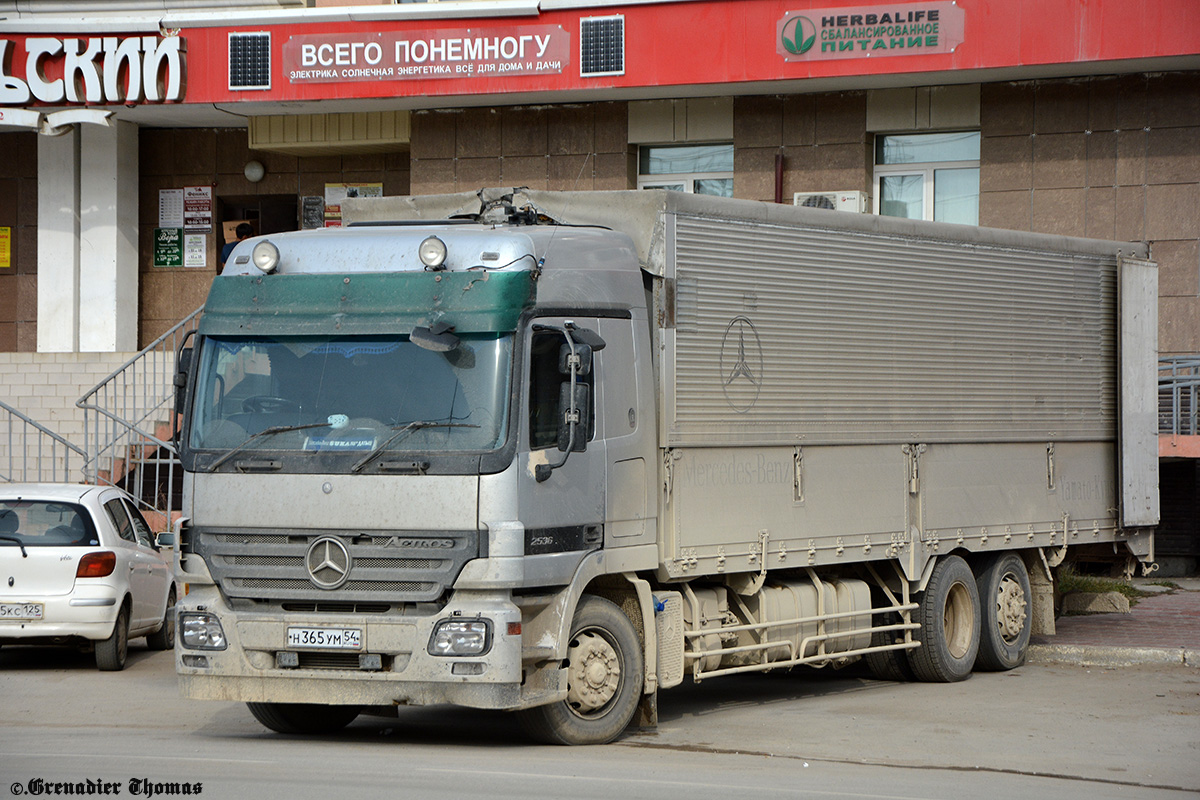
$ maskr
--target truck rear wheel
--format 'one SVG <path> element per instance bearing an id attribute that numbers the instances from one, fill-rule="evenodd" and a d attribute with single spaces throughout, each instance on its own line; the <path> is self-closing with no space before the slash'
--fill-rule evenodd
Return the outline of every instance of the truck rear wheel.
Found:
<path id="1" fill-rule="evenodd" d="M 583 596 L 572 621 L 566 666 L 568 673 L 568 695 L 565 700 L 518 712 L 520 722 L 528 734 L 536 740 L 552 744 L 602 744 L 616 739 L 633 719 L 643 684 L 643 659 L 639 637 L 628 617 L 612 602 L 596 596 Z"/>
<path id="2" fill-rule="evenodd" d="M 978 654 L 981 631 L 979 595 L 974 575 L 965 561 L 959 556 L 948 556 L 937 563 L 925 590 L 919 597 L 915 620 L 921 624 L 919 635 L 923 646 L 909 652 L 909 661 L 918 680 L 929 682 L 952 682 L 964 680 L 970 676 Z"/>
<path id="3" fill-rule="evenodd" d="M 331 733 L 341 730 L 357 718 L 360 712 L 357 706 L 336 706 L 315 704 L 263 703 L 251 702 L 246 704 L 254 717 L 270 730 L 284 734 L 316 734 Z"/>
<path id="4" fill-rule="evenodd" d="M 908 658 L 908 650 L 890 650 L 869 653 L 865 655 L 866 664 L 875 677 L 881 680 L 904 682 L 915 680 L 915 676 Z M 899 643 L 904 641 L 904 631 L 872 632 L 871 645 L 876 646 Z M 897 612 L 890 612 L 881 616 L 880 621 L 885 625 L 897 624 L 902 620 Z"/>
<path id="5" fill-rule="evenodd" d="M 1025 662 L 1031 631 L 1031 618 L 1029 606 L 1031 591 L 1028 573 L 1023 560 L 1015 553 L 1006 553 L 991 560 L 978 575 L 977 584 L 981 605 L 981 635 L 977 668 L 982 670 L 997 671 L 1013 669 Z"/>

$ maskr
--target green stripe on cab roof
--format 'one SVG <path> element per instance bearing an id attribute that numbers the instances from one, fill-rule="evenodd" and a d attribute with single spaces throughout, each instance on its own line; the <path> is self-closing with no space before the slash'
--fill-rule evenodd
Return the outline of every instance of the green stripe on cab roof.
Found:
<path id="1" fill-rule="evenodd" d="M 521 312 L 534 304 L 534 282 L 531 272 L 444 271 L 440 272 L 250 275 L 217 276 L 213 282 L 199 326 L 201 335 L 322 335 L 407 334 L 416 326 L 428 326 L 443 320 L 460 333 L 506 332 L 515 330 Z"/>

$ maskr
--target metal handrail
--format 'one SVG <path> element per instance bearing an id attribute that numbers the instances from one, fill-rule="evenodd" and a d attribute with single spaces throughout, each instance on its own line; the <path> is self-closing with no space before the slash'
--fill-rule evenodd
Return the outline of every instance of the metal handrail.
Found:
<path id="1" fill-rule="evenodd" d="M 71 481 L 70 459 L 72 453 L 79 455 L 86 463 L 87 453 L 58 434 L 0 400 L 0 411 L 5 412 L 0 418 L 0 429 L 4 429 L 5 457 L 6 469 L 0 470 L 0 481 L 11 482 Z M 32 448 L 29 441 L 32 435 L 33 439 Z"/>
<path id="2" fill-rule="evenodd" d="M 177 323 L 86 392 L 75 404 L 84 412 L 84 438 L 87 455 L 83 470 L 87 481 L 121 486 L 131 493 L 144 508 L 166 515 L 180 506 L 173 484 L 182 473 L 172 438 L 178 424 L 173 407 L 175 392 L 174 380 L 176 351 L 187 335 L 196 328 L 202 312 L 202 306 Z M 148 500 L 143 490 L 147 481 L 153 481 L 152 496 Z M 135 487 L 130 485 L 135 478 L 143 485 Z"/>
<path id="3" fill-rule="evenodd" d="M 1159 434 L 1184 435 L 1197 435 L 1200 431 L 1198 420 L 1198 401 L 1200 397 L 1200 356 L 1178 356 L 1161 358 L 1159 362 Z"/>

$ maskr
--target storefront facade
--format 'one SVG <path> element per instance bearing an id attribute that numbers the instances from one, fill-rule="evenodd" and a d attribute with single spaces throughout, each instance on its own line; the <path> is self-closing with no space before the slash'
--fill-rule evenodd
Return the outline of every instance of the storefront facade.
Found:
<path id="1" fill-rule="evenodd" d="M 1160 354 L 1200 354 L 1200 14 L 1192 1 L 973 0 L 856 4 L 839 0 L 592 3 L 503 0 L 497 2 L 176 12 L 154 16 L 16 16 L 0 22 L 0 139 L 7 157 L 0 160 L 0 375 L 33 417 L 70 433 L 73 396 L 202 304 L 232 223 L 248 219 L 259 233 L 337 223 L 336 200 L 348 191 L 394 195 L 471 191 L 487 186 L 609 190 L 661 186 L 767 201 L 832 205 L 849 213 L 879 213 L 1124 241 L 1149 241 L 1160 268 Z M 60 404 L 26 386 L 29 374 L 44 372 L 69 385 Z"/>

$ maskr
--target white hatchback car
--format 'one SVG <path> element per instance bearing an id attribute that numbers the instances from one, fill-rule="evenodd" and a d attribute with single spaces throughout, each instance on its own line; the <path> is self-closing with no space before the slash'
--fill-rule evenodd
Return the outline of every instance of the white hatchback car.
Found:
<path id="1" fill-rule="evenodd" d="M 152 649 L 169 650 L 174 644 L 176 586 L 170 553 L 161 553 L 159 548 L 171 543 L 169 533 L 156 539 L 131 497 L 117 488 L 85 485 L 0 483 L 0 644 L 81 644 L 94 649 L 97 666 L 102 670 L 121 670 L 125 664 L 129 639 L 144 636 Z"/>

